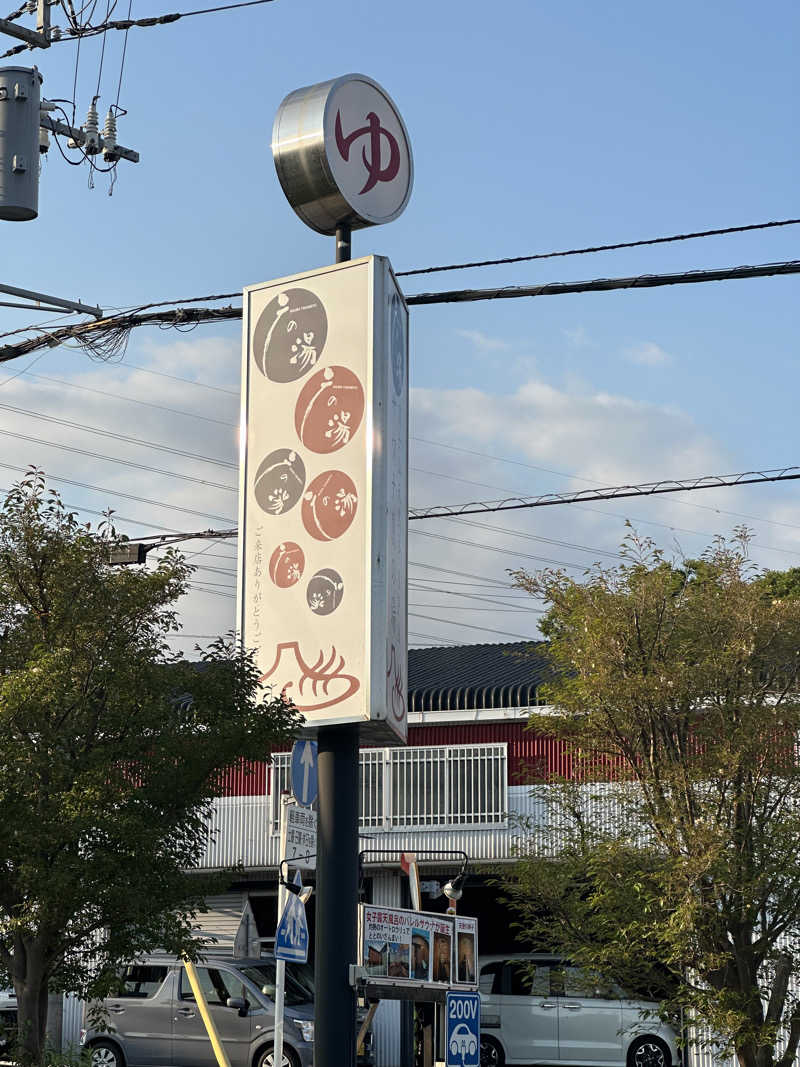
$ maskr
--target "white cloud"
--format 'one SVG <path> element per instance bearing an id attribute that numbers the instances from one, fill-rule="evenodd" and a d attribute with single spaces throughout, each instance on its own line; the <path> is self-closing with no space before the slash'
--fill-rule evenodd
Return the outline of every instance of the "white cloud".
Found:
<path id="1" fill-rule="evenodd" d="M 562 333 L 574 347 L 586 347 L 591 343 L 589 335 L 586 329 L 582 326 L 578 326 L 573 328 L 563 328 Z"/>
<path id="2" fill-rule="evenodd" d="M 499 338 L 491 337 L 478 330 L 458 329 L 456 333 L 473 344 L 478 350 L 486 352 L 493 351 L 502 351 L 510 349 L 511 345 L 507 342 Z"/>
<path id="3" fill-rule="evenodd" d="M 626 349 L 624 353 L 626 359 L 633 364 L 653 367 L 666 365 L 672 363 L 674 358 L 655 342 L 646 341 Z"/>

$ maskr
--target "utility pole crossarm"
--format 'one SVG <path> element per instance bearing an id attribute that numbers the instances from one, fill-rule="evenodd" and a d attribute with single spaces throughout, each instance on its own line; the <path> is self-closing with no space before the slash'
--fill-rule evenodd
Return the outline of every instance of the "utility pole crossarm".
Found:
<path id="1" fill-rule="evenodd" d="M 55 308 L 78 312 L 91 315 L 98 319 L 102 319 L 103 311 L 99 307 L 86 305 L 82 303 L 51 296 L 31 290 L 19 288 L 0 283 L 0 293 L 18 297 Z"/>
<path id="2" fill-rule="evenodd" d="M 41 114 L 40 126 L 54 133 L 69 137 L 78 145 L 84 145 L 86 138 L 85 131 L 54 118 L 46 114 Z M 116 144 L 109 147 L 117 156 L 137 164 L 140 160 L 139 153 L 131 149 Z M 105 147 L 102 136 L 98 135 L 99 146 L 101 150 Z"/>
<path id="3" fill-rule="evenodd" d="M 0 19 L 0 33 L 13 37 L 24 42 L 31 47 L 36 47 L 47 48 L 51 44 L 49 32 L 37 32 L 26 27 L 4 19 Z"/>

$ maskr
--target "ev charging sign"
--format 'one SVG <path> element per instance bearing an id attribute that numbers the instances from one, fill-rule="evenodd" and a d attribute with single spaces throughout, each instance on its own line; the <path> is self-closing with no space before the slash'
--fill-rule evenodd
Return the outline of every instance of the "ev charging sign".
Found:
<path id="1" fill-rule="evenodd" d="M 460 992 L 448 991 L 446 1001 L 447 1032 L 446 1049 L 446 1067 L 479 1067 L 480 1059 L 480 994 L 473 992 Z"/>

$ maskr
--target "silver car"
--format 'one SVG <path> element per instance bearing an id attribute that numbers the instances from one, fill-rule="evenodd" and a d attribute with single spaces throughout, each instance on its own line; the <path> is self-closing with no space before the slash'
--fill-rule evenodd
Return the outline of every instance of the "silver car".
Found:
<path id="1" fill-rule="evenodd" d="M 151 956 L 124 969 L 121 993 L 89 1008 L 87 1029 L 81 1031 L 81 1044 L 91 1050 L 92 1067 L 216 1067 L 216 1059 L 184 968 L 179 962 L 165 956 Z M 214 959 L 197 965 L 198 978 L 218 1033 L 233 1067 L 273 1067 L 275 960 L 263 959 Z M 295 977 L 286 965 L 283 1067 L 311 1067 L 313 1055 L 314 1017 L 313 992 L 300 974 Z M 99 1007 L 109 1029 L 91 1028 L 91 1021 Z"/>
<path id="2" fill-rule="evenodd" d="M 572 1064 L 584 1067 L 671 1067 L 680 1063 L 675 1032 L 655 1015 L 656 1003 L 626 998 L 622 991 L 558 959 L 537 953 L 484 957 L 479 965 L 479 989 L 481 1000 L 480 1067 L 501 1067 L 505 1064 Z"/>

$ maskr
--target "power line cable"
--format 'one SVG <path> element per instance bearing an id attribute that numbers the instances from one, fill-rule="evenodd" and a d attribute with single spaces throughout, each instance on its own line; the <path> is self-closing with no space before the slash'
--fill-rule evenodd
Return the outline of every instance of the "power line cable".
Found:
<path id="1" fill-rule="evenodd" d="M 123 74 L 126 58 L 128 38 L 128 31 L 126 28 L 123 44 L 117 90 L 115 104 L 116 109 L 119 110 L 119 102 L 123 78 Z M 129 0 L 127 16 L 127 20 L 130 20 L 133 0 Z"/>
<path id="2" fill-rule="evenodd" d="M 489 300 L 561 295 L 618 290 L 653 288 L 673 285 L 749 279 L 788 275 L 800 273 L 800 260 L 754 265 L 745 265 L 733 268 L 693 270 L 667 274 L 649 274 L 626 277 L 593 279 L 571 283 L 546 283 L 530 286 L 511 286 L 488 289 L 468 289 L 414 294 L 405 298 L 408 306 L 472 302 Z"/>
<path id="3" fill-rule="evenodd" d="M 0 388 L 20 375 L 100 396 L 125 402 L 172 414 L 200 420 L 232 429 L 237 428 L 237 423 L 212 417 L 198 413 L 175 408 L 108 391 L 82 385 L 49 376 L 33 373 L 27 367 L 0 384 Z M 43 357 L 43 352 L 37 359 Z M 33 366 L 33 362 L 27 366 Z"/>
<path id="4" fill-rule="evenodd" d="M 80 455 L 132 469 L 140 470 L 180 480 L 210 488 L 236 493 L 237 488 L 187 475 L 158 468 L 128 460 L 121 459 L 104 454 L 56 442 L 52 442 L 41 438 L 6 430 L 0 429 L 0 435 L 6 436 L 32 443 L 58 449 L 58 450 Z"/>
<path id="5" fill-rule="evenodd" d="M 232 525 L 233 520 L 224 517 L 150 499 L 127 493 L 120 490 L 97 486 L 87 483 L 48 473 L 47 480 L 105 494 L 175 511 Z M 26 474 L 31 468 L 0 462 L 0 467 Z M 142 521 L 140 525 L 148 525 Z M 161 537 L 170 535 L 163 533 Z"/>
<path id="6" fill-rule="evenodd" d="M 695 270 L 669 274 L 649 274 L 620 278 L 601 278 L 571 283 L 545 283 L 534 286 L 510 286 L 501 288 L 458 290 L 408 295 L 405 299 L 409 306 L 478 301 L 658 287 L 800 274 L 800 260 L 784 262 L 728 268 Z M 0 363 L 33 352 L 47 346 L 56 346 L 73 339 L 97 359 L 109 360 L 124 353 L 131 329 L 145 325 L 159 325 L 163 328 L 178 328 L 212 322 L 241 319 L 241 306 L 218 308 L 195 308 L 179 307 L 169 311 L 124 314 L 58 328 L 45 334 L 0 347 Z M 223 392 L 236 392 L 211 386 Z"/>
<path id="7" fill-rule="evenodd" d="M 522 461 L 413 436 L 410 440 L 502 463 L 518 466 L 600 486 L 605 484 L 598 480 L 574 473 L 559 471 L 526 463 Z M 658 526 L 676 532 L 690 534 L 706 538 L 715 535 L 706 531 L 698 531 L 639 517 L 635 518 L 630 516 L 594 508 L 581 507 L 577 505 L 575 509 L 606 516 L 612 516 L 633 522 Z M 723 510 L 693 501 L 678 500 L 674 501 L 682 506 L 703 510 L 710 510 L 727 516 L 795 529 L 800 529 L 800 525 L 794 524 L 782 523 L 764 517 Z M 415 472 L 464 483 L 484 488 L 492 488 L 501 492 L 516 493 L 520 491 L 516 488 L 500 487 L 495 484 L 479 482 L 450 474 L 418 468 L 409 468 Z M 757 543 L 760 549 L 795 555 L 800 554 L 798 551 Z"/>
<path id="8" fill-rule="evenodd" d="M 127 435 L 82 423 L 64 419 L 45 413 L 0 403 L 0 410 L 5 410 L 17 414 L 118 441 L 147 448 L 168 454 L 190 459 L 197 460 L 232 470 L 238 470 L 238 464 L 213 457 L 198 454 L 163 444 L 147 441 L 141 438 Z"/>
<path id="9" fill-rule="evenodd" d="M 567 567 L 579 570 L 585 570 L 587 565 L 558 560 L 527 553 L 520 552 L 516 549 L 502 547 L 436 533 L 426 530 L 421 530 L 413 528 L 408 533 L 463 546 L 531 560 L 541 564 L 559 567 Z"/>
<path id="10" fill-rule="evenodd" d="M 154 26 L 170 24 L 184 18 L 261 5 L 274 2 L 274 0 L 242 0 L 242 2 L 183 12 L 172 13 L 139 19 L 110 20 L 104 24 L 93 26 L 89 24 L 83 25 L 70 25 L 59 40 L 72 40 L 75 36 L 79 39 L 104 34 L 109 30 L 128 30 L 133 27 L 149 28 Z M 8 49 L 0 58 L 4 58 L 15 55 L 30 48 L 29 43 Z M 58 41 L 54 39 L 50 42 L 54 45 Z"/>
<path id="11" fill-rule="evenodd" d="M 500 501 L 478 502 L 411 510 L 409 514 L 409 521 L 451 516 L 489 513 L 574 503 L 578 501 L 650 496 L 669 493 L 752 484 L 759 484 L 800 479 L 800 467 L 792 466 L 779 469 L 722 476 L 706 476 L 684 481 L 670 480 L 634 485 L 627 485 L 595 490 L 583 490 L 576 493 L 550 493 L 531 498 L 512 498 Z"/>
<path id="12" fill-rule="evenodd" d="M 566 250 L 479 261 L 466 262 L 401 271 L 396 273 L 396 277 L 422 275 L 442 272 L 518 263 L 595 253 L 692 240 L 702 238 L 791 226 L 800 223 L 800 219 L 792 219 L 783 220 L 690 232 L 654 238 L 575 248 Z"/>
<path id="13" fill-rule="evenodd" d="M 504 636 L 512 637 L 519 640 L 530 641 L 537 639 L 529 635 L 523 635 L 456 621 L 451 619 L 441 619 L 414 612 L 409 612 L 409 617 L 420 618 L 429 621 L 433 621 L 447 625 L 452 625 Z"/>

